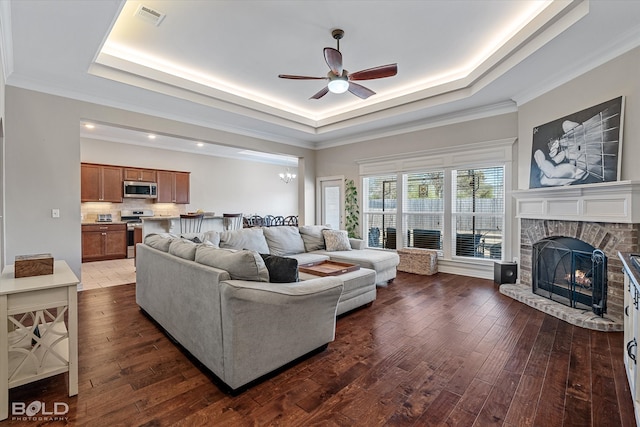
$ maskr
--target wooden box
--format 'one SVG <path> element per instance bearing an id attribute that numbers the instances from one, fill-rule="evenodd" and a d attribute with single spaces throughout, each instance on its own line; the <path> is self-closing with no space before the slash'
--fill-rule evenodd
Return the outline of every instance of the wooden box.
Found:
<path id="1" fill-rule="evenodd" d="M 46 253 L 44 254 L 20 255 L 15 257 L 15 264 L 14 268 L 15 272 L 15 278 L 29 277 L 34 276 L 53 274 L 53 258 L 50 254 Z"/>

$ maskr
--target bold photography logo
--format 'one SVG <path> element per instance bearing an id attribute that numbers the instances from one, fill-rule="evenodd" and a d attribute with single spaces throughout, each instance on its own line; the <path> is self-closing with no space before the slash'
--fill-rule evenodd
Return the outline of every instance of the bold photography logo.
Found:
<path id="1" fill-rule="evenodd" d="M 55 402 L 51 405 L 47 405 L 44 401 L 39 401 L 35 400 L 27 405 L 25 402 L 12 402 L 12 410 L 13 420 L 26 419 L 31 419 L 36 418 L 40 420 L 60 420 L 67 419 L 66 415 L 69 411 L 69 405 L 64 402 Z"/>

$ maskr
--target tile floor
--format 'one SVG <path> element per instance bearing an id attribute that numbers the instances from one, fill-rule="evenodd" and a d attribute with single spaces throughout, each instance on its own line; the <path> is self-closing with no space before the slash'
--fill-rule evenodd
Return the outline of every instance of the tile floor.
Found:
<path id="1" fill-rule="evenodd" d="M 83 263 L 81 267 L 81 284 L 77 290 L 86 290 L 133 283 L 135 282 L 135 273 L 134 258 L 123 259 Z"/>

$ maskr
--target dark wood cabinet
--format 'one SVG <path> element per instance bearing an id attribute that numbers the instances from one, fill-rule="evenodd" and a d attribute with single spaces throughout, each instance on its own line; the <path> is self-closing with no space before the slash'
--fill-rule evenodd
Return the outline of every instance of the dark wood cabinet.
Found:
<path id="1" fill-rule="evenodd" d="M 188 204 L 190 199 L 190 174 L 187 172 L 157 171 L 158 197 L 156 201 L 159 203 L 169 203 Z"/>
<path id="2" fill-rule="evenodd" d="M 155 170 L 135 168 L 124 168 L 124 180 L 127 181 L 150 182 L 156 182 L 156 172 Z"/>
<path id="3" fill-rule="evenodd" d="M 81 202 L 110 202 L 121 203 L 123 200 L 123 171 L 121 167 L 104 165 L 88 164 L 81 164 Z"/>
<path id="4" fill-rule="evenodd" d="M 134 231 L 134 259 L 136 255 L 136 246 L 138 243 L 142 243 L 143 239 L 142 238 L 142 228 L 141 226 L 139 227 L 135 227 L 133 231 Z"/>
<path id="5" fill-rule="evenodd" d="M 102 260 L 127 258 L 127 233 L 126 224 L 88 224 L 82 226 L 82 262 Z"/>

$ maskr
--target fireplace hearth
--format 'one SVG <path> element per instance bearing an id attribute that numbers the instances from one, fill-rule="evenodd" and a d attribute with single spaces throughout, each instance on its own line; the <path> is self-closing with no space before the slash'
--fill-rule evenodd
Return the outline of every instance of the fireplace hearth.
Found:
<path id="1" fill-rule="evenodd" d="M 607 258 L 604 252 L 581 240 L 572 237 L 554 236 L 533 244 L 532 257 L 532 291 L 536 294 L 571 307 L 584 310 L 590 310 L 602 317 L 607 310 Z"/>

